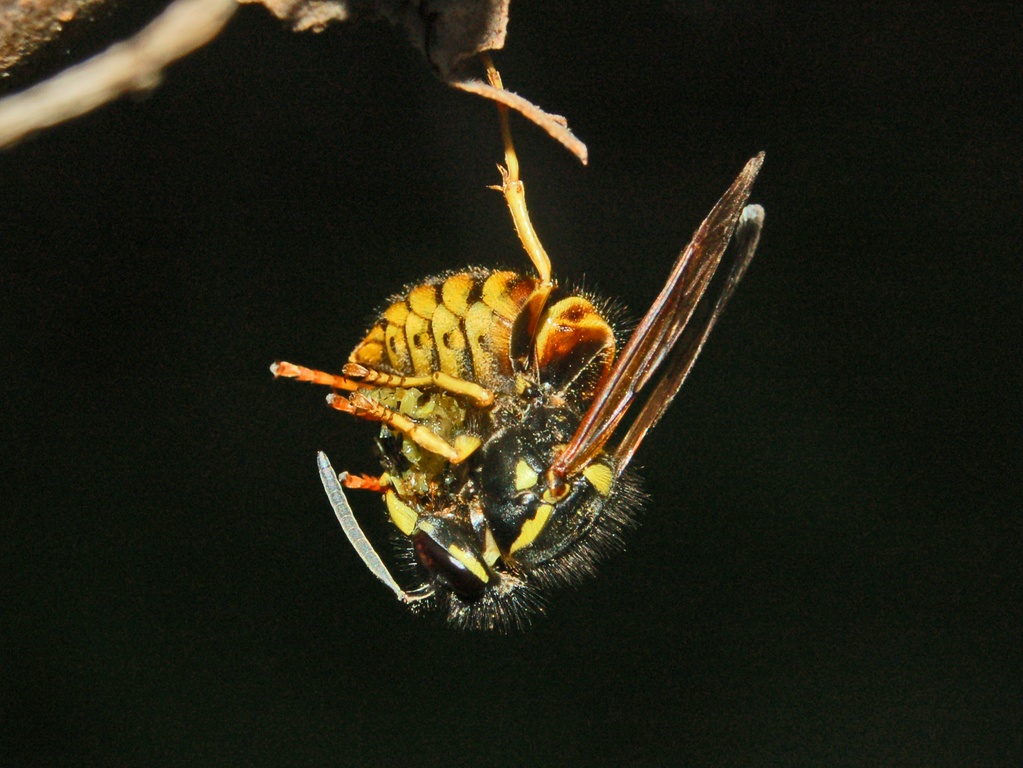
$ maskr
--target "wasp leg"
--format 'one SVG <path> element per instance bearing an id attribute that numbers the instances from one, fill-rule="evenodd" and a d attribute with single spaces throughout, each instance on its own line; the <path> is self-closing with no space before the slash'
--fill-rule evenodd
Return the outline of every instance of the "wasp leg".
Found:
<path id="1" fill-rule="evenodd" d="M 314 383 L 348 391 L 353 391 L 359 388 L 363 384 L 345 377 L 332 374 L 326 372 L 295 365 L 285 361 L 277 361 L 269 367 L 275 377 L 293 378 L 299 381 Z"/>
<path id="2" fill-rule="evenodd" d="M 505 155 L 505 167 L 498 165 L 502 178 L 502 185 L 494 188 L 503 193 L 510 211 L 518 235 L 523 246 L 537 270 L 542 286 L 547 287 L 547 294 L 553 286 L 551 264 L 549 257 L 542 245 L 531 223 L 525 200 L 524 186 L 519 177 L 519 165 L 511 134 L 507 107 L 502 104 L 498 104 L 499 115 Z M 489 81 L 494 88 L 504 90 L 501 78 L 488 55 L 482 54 Z"/>
<path id="3" fill-rule="evenodd" d="M 273 363 L 270 368 L 275 377 L 291 378 L 301 381 L 328 386 L 337 389 L 353 391 L 361 387 L 375 388 L 380 387 L 431 388 L 470 398 L 480 407 L 488 407 L 494 403 L 493 393 L 478 384 L 438 371 L 426 376 L 402 376 L 380 372 L 356 363 L 347 363 L 343 369 L 344 375 L 340 376 L 283 361 Z"/>
<path id="4" fill-rule="evenodd" d="M 418 424 L 402 414 L 394 411 L 358 392 L 354 392 L 349 398 L 333 394 L 328 396 L 327 401 L 331 408 L 369 420 L 380 422 L 407 437 L 422 448 L 441 456 L 453 464 L 462 463 L 481 445 L 481 440 L 476 436 L 465 434 L 457 436 L 453 445 L 422 424 Z"/>
<path id="5" fill-rule="evenodd" d="M 452 376 L 444 372 L 436 371 L 429 375 L 421 376 L 405 376 L 380 372 L 357 363 L 347 363 L 342 370 L 347 379 L 358 381 L 364 387 L 393 387 L 429 389 L 435 389 L 472 399 L 480 407 L 489 407 L 495 400 L 492 392 L 476 383 Z"/>
<path id="6" fill-rule="evenodd" d="M 521 311 L 522 333 L 515 336 L 523 342 L 516 344 L 513 339 L 511 354 L 513 366 L 522 371 L 529 362 L 529 353 L 536 335 L 541 315 L 554 286 L 550 259 L 532 225 L 525 199 L 524 185 L 519 176 L 519 163 L 512 139 L 507 106 L 497 103 L 505 156 L 505 167 L 497 165 L 502 177 L 502 184 L 493 188 L 503 193 L 521 243 L 537 271 L 540 281 Z M 492 88 L 504 90 L 501 78 L 487 53 L 480 53 Z"/>
<path id="7" fill-rule="evenodd" d="M 385 493 L 390 486 L 389 478 L 386 473 L 380 476 L 373 476 L 365 474 L 357 475 L 352 475 L 344 471 L 338 478 L 344 487 L 351 489 L 364 490 L 381 493 Z"/>

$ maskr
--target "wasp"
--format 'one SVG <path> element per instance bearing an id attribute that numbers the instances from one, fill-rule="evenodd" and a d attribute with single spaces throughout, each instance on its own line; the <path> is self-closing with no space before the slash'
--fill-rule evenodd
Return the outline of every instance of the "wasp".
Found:
<path id="1" fill-rule="evenodd" d="M 383 472 L 378 476 L 336 474 L 324 453 L 318 453 L 319 474 L 332 506 L 351 543 L 371 572 L 412 608 L 441 610 L 458 627 L 500 629 L 526 626 L 551 589 L 589 578 L 604 555 L 621 547 L 622 534 L 634 524 L 642 495 L 628 465 L 642 442 L 670 405 L 754 255 L 764 220 L 763 207 L 745 204 L 763 160 L 763 152 L 748 162 L 676 260 L 665 286 L 627 340 L 619 337 L 611 310 L 594 297 L 562 288 L 553 278 L 551 263 L 531 223 L 505 107 L 498 106 L 505 158 L 499 187 L 536 274 L 481 268 L 464 269 L 429 278 L 394 295 L 337 375 L 281 361 L 270 367 L 274 375 L 332 387 L 327 403 L 334 409 L 381 425 L 377 441 Z M 401 587 L 359 526 L 342 487 L 380 493 L 396 535 L 398 561 L 406 565 L 415 588 Z M 626 429 L 617 429 L 642 392 L 646 396 Z M 488 62 L 488 74 L 494 88 L 501 88 L 500 76 Z M 726 256 L 729 266 L 714 278 Z"/>

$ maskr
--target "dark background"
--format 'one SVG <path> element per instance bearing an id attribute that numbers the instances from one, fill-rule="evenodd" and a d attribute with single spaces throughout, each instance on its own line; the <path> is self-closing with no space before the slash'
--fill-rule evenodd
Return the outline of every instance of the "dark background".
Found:
<path id="1" fill-rule="evenodd" d="M 410 280 L 470 263 L 526 266 L 495 183 L 500 147 L 493 106 L 440 84 L 398 31 L 382 24 L 340 25 L 321 35 L 292 35 L 260 8 L 245 8 L 218 41 L 172 68 L 154 94 L 119 102 L 0 154 L 2 421 L 0 760 L 4 765 L 830 765 L 1019 765 L 1023 758 L 1021 503 L 1021 28 L 1017 4 L 821 5 L 797 12 L 775 2 L 549 3 L 515 0 L 506 50 L 496 56 L 508 87 L 567 117 L 592 151 L 587 169 L 522 119 L 514 124 L 535 223 L 563 280 L 585 280 L 641 313 L 659 289 L 677 252 L 749 155 L 768 152 L 753 198 L 769 212 L 760 252 L 683 393 L 639 455 L 652 501 L 626 552 L 606 564 L 599 579 L 561 594 L 528 634 L 471 635 L 407 614 L 364 568 L 343 538 L 315 474 L 315 450 L 327 450 L 337 467 L 371 472 L 370 427 L 326 410 L 322 390 L 272 380 L 267 367 L 276 357 L 337 369 L 382 298 Z M 142 24 L 160 4 L 139 3 L 13 74 L 11 91 L 73 62 Z M 373 536 L 383 537 L 381 505 L 370 495 L 352 497 Z"/>

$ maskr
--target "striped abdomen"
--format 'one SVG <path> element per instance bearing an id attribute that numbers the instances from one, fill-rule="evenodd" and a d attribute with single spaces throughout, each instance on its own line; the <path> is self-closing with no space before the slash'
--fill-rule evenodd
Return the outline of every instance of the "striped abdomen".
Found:
<path id="1" fill-rule="evenodd" d="M 435 371 L 476 382 L 489 389 L 501 391 L 508 388 L 511 376 L 510 343 L 512 324 L 538 284 L 538 280 L 508 271 L 473 270 L 427 280 L 390 305 L 348 359 L 374 369 L 405 375 L 427 375 Z"/>

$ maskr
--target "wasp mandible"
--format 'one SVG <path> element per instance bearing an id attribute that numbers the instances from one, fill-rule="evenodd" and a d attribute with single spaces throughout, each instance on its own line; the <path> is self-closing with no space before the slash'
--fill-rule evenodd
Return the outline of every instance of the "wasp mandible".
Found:
<path id="1" fill-rule="evenodd" d="M 753 157 L 707 216 L 676 261 L 665 286 L 629 338 L 619 339 L 607 306 L 591 296 L 561 288 L 554 279 L 549 258 L 530 221 L 506 108 L 498 105 L 505 159 L 499 187 L 536 274 L 473 267 L 432 277 L 395 295 L 337 375 L 280 361 L 271 366 L 274 375 L 330 386 L 330 407 L 382 425 L 377 443 L 383 470 L 379 476 L 336 474 L 323 452 L 317 456 L 321 479 L 346 535 L 368 568 L 408 606 L 442 610 L 455 625 L 488 630 L 526 625 L 549 589 L 591 577 L 600 558 L 621 546 L 623 532 L 633 524 L 642 493 L 628 465 L 643 440 L 669 407 L 755 253 L 764 219 L 763 208 L 745 203 L 765 155 Z M 358 524 L 341 486 L 379 493 L 398 536 L 398 560 L 405 563 L 418 586 L 408 591 L 399 585 Z M 621 439 L 611 439 L 640 392 L 648 393 Z M 503 87 L 494 66 L 486 61 L 491 85 Z M 712 281 L 725 256 L 730 266 Z"/>

